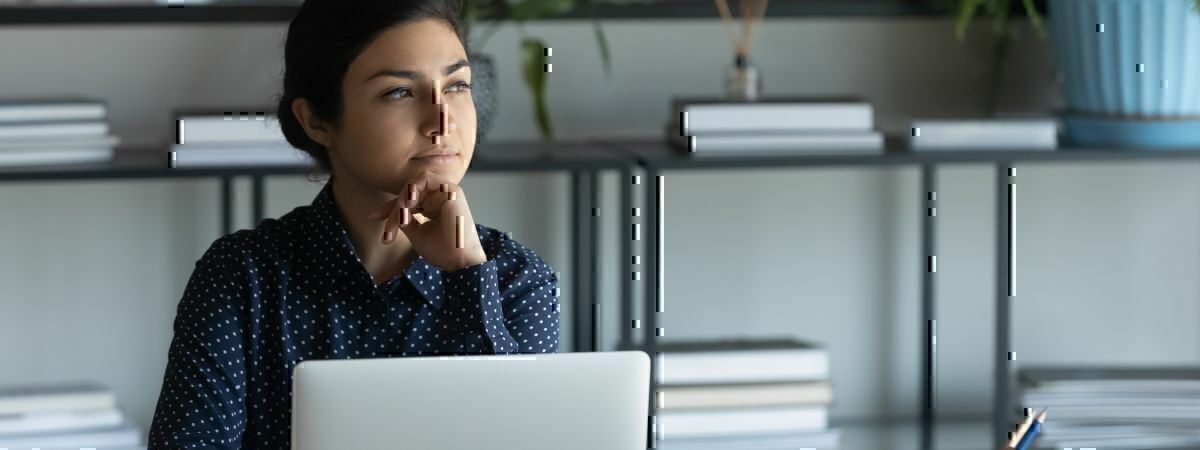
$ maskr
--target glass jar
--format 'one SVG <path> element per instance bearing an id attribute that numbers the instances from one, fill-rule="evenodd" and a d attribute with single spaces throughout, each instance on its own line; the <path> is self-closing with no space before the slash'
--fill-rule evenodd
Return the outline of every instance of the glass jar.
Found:
<path id="1" fill-rule="evenodd" d="M 748 55 L 735 55 L 733 64 L 727 68 L 725 79 L 725 89 L 727 98 L 734 100 L 753 101 L 758 99 L 761 95 L 762 81 L 758 69 L 750 63 Z"/>

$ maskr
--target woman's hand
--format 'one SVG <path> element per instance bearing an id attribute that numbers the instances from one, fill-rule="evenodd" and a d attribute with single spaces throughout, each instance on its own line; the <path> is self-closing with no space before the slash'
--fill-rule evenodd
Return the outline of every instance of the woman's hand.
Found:
<path id="1" fill-rule="evenodd" d="M 397 228 L 405 233 L 417 253 L 433 265 L 445 271 L 455 271 L 486 262 L 487 257 L 483 249 L 465 196 L 460 186 L 441 175 L 431 171 L 426 171 L 407 184 L 402 194 L 382 205 L 370 218 L 377 221 L 386 219 L 383 241 L 386 245 L 393 241 Z M 422 215 L 427 219 L 418 220 Z"/>

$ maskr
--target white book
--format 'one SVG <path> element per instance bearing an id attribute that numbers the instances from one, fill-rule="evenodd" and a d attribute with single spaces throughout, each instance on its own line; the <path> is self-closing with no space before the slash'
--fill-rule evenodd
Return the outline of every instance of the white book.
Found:
<path id="1" fill-rule="evenodd" d="M 840 446 L 841 431 L 837 429 L 825 429 L 815 431 L 786 433 L 754 434 L 731 436 L 689 438 L 677 439 L 664 439 L 656 441 L 656 449 L 661 450 L 727 450 L 731 449 L 746 450 L 786 450 L 809 449 L 834 449 Z"/>
<path id="2" fill-rule="evenodd" d="M 63 449 L 79 450 L 81 448 L 92 448 L 100 450 L 135 447 L 142 446 L 143 433 L 141 429 L 126 422 L 117 427 L 69 433 L 37 434 L 14 436 L 0 437 L 0 448 L 7 448 L 11 450 L 20 450 L 38 448 L 42 450 Z"/>
<path id="3" fill-rule="evenodd" d="M 667 124 L 667 133 L 668 143 L 674 148 L 693 157 L 705 157 L 769 155 L 835 155 L 858 154 L 882 154 L 884 150 L 884 137 L 879 131 L 841 131 L 835 130 L 803 132 L 791 132 L 785 131 L 725 133 L 724 134 L 704 133 L 690 136 L 681 136 L 677 127 L 672 124 Z"/>
<path id="4" fill-rule="evenodd" d="M 115 135 L 109 135 L 105 136 L 95 136 L 69 137 L 58 139 L 12 140 L 6 140 L 0 141 L 0 152 L 12 150 L 19 151 L 24 151 L 40 149 L 69 148 L 92 148 L 115 147 L 119 144 L 120 138 Z"/>
<path id="5" fill-rule="evenodd" d="M 673 410 L 659 411 L 657 417 L 661 432 L 660 439 L 673 439 L 699 437 L 732 436 L 743 434 L 781 433 L 823 429 L 827 427 L 827 409 L 821 405 L 809 407 L 762 407 L 738 409 L 698 410 Z"/>
<path id="6" fill-rule="evenodd" d="M 44 411 L 6 415 L 0 416 L 0 436 L 9 436 L 18 434 L 45 433 L 112 427 L 120 425 L 123 420 L 123 416 L 117 408 L 101 408 L 95 409 Z"/>
<path id="7" fill-rule="evenodd" d="M 101 120 L 106 118 L 107 106 L 104 100 L 78 97 L 64 97 L 60 98 L 44 98 L 0 99 L 0 123 L 13 122 L 39 122 L 62 121 Z"/>
<path id="8" fill-rule="evenodd" d="M 52 140 L 70 137 L 89 137 L 104 136 L 109 134 L 109 124 L 104 121 L 83 121 L 79 122 L 18 123 L 0 124 L 0 141 L 9 140 Z"/>
<path id="9" fill-rule="evenodd" d="M 1054 119 L 994 119 L 990 120 L 913 120 L 910 132 L 910 149 L 914 151 L 1006 150 L 1052 150 L 1057 148 L 1058 124 Z"/>
<path id="10" fill-rule="evenodd" d="M 45 148 L 26 151 L 5 150 L 0 152 L 0 167 L 25 167 L 51 165 L 66 165 L 100 163 L 110 161 L 115 157 L 115 151 L 111 148 Z"/>
<path id="11" fill-rule="evenodd" d="M 1109 449 L 1154 449 L 1179 448 L 1192 449 L 1200 446 L 1200 432 L 1192 432 L 1176 434 L 1165 434 L 1149 436 L 1116 437 L 1108 438 L 1085 438 L 1065 440 L 1040 438 L 1035 445 L 1038 448 L 1052 448 L 1056 449 L 1071 448 L 1083 449 L 1088 448 L 1108 450 Z"/>
<path id="12" fill-rule="evenodd" d="M 274 114 L 258 115 L 182 115 L 177 118 L 183 123 L 177 123 L 177 132 L 183 144 L 238 143 L 287 143 L 277 119 Z"/>
<path id="13" fill-rule="evenodd" d="M 173 145 L 175 168 L 238 166 L 309 166 L 313 164 L 309 155 L 289 145 L 257 145 L 253 144 L 241 145 L 185 145 Z"/>
<path id="14" fill-rule="evenodd" d="M 870 103 L 856 97 L 778 97 L 766 98 L 756 101 L 734 101 L 717 98 L 684 97 L 672 99 L 672 121 L 681 121 L 686 135 L 710 132 L 725 132 L 775 130 L 832 130 L 865 131 L 873 128 L 873 109 Z"/>
<path id="15" fill-rule="evenodd" d="M 660 385 L 658 389 L 661 399 L 658 409 L 707 408 L 809 404 L 816 405 L 829 405 L 832 401 L 832 387 L 830 381 L 813 381 L 807 382 L 691 385 Z"/>
<path id="16" fill-rule="evenodd" d="M 116 407 L 115 394 L 110 390 L 96 383 L 79 381 L 47 384 L 31 384 L 11 385 L 0 387 L 0 415 L 14 414 L 28 412 L 79 409 L 94 409 Z"/>
<path id="17" fill-rule="evenodd" d="M 828 380 L 830 373 L 829 358 L 826 350 L 812 343 L 788 339 L 738 339 L 734 340 L 662 342 L 658 344 L 658 351 L 662 353 L 660 364 L 660 385 L 679 385 L 735 383 L 818 381 Z"/>

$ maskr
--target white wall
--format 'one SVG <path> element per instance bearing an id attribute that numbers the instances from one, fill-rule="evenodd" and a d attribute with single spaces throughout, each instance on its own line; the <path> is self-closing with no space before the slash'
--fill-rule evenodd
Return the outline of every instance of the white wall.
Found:
<path id="1" fill-rule="evenodd" d="M 786 334 L 826 343 L 833 354 L 836 418 L 913 414 L 918 406 L 920 187 L 916 168 L 833 168 L 823 169 L 670 173 L 666 182 L 666 332 L 668 337 Z M 141 426 L 148 427 L 161 380 L 175 306 L 198 255 L 218 236 L 217 183 L 209 179 L 2 184 L 0 188 L 0 383 L 93 378 L 115 387 L 122 404 Z M 1019 165 L 1017 279 L 1013 334 L 1019 363 L 1195 362 L 1200 354 L 1200 287 L 1194 274 L 1200 264 L 1200 180 L 1197 163 L 1141 162 Z M 212 107 L 265 103 L 278 92 L 284 24 L 0 28 L 0 96 L 22 96 L 74 92 L 109 98 L 113 126 L 127 143 L 167 143 L 173 135 L 168 113 L 175 106 Z M 913 116 L 964 115 L 980 112 L 984 68 L 968 48 L 953 41 L 951 23 L 939 18 L 770 19 L 758 33 L 754 55 L 764 74 L 767 94 L 862 94 L 875 103 L 880 127 L 896 133 Z M 555 47 L 549 97 L 559 137 L 569 140 L 593 136 L 659 136 L 670 96 L 718 90 L 729 49 L 717 20 L 610 21 L 606 23 L 615 67 L 611 81 L 603 78 L 589 22 L 527 23 L 526 28 Z M 956 165 L 939 172 L 939 412 L 952 415 L 986 413 L 990 405 L 994 291 L 993 170 L 983 165 Z M 570 281 L 566 175 L 469 174 L 464 183 L 479 222 L 511 232 L 563 272 L 564 317 L 569 317 Z M 1059 104 L 1046 44 L 1027 40 L 1015 49 L 1001 96 L 1004 110 L 1047 111 Z M 501 113 L 490 139 L 535 139 L 528 98 L 519 81 L 516 32 L 505 26 L 485 47 L 499 61 Z M 625 261 L 617 261 L 617 176 L 604 178 L 603 349 L 615 343 L 618 281 L 628 275 Z M 295 176 L 269 179 L 268 213 L 275 217 L 310 201 L 320 186 Z M 246 210 L 247 185 L 240 183 L 240 205 Z M 572 330 L 563 328 L 565 349 Z"/>

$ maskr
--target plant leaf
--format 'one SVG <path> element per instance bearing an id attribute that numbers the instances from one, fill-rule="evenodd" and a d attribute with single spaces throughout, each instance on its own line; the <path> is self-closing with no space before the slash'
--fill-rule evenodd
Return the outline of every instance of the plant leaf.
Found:
<path id="1" fill-rule="evenodd" d="M 524 38 L 521 43 L 522 53 L 522 65 L 523 78 L 533 97 L 535 112 L 535 117 L 538 123 L 540 131 L 544 140 L 553 140 L 553 133 L 547 107 L 545 103 L 545 88 L 546 80 L 544 66 L 546 59 L 544 51 L 545 45 L 539 38 Z"/>
<path id="2" fill-rule="evenodd" d="M 599 20 L 593 17 L 594 31 L 598 45 L 606 78 L 611 79 L 611 62 L 608 44 L 600 24 Z"/>
<path id="3" fill-rule="evenodd" d="M 1022 0 L 1023 2 L 1026 13 L 1029 17 L 1032 25 L 1040 38 L 1045 39 L 1045 32 L 1041 18 L 1034 5 L 1032 0 Z"/>
<path id="4" fill-rule="evenodd" d="M 979 5 L 982 0 L 964 0 L 960 3 L 957 17 L 955 34 L 958 41 L 963 41 L 965 37 L 965 33 L 967 28 L 975 16 Z"/>
<path id="5" fill-rule="evenodd" d="M 606 78 L 611 80 L 611 62 L 608 44 L 599 20 L 595 15 L 595 3 L 591 0 L 579 0 L 579 7 L 587 7 L 592 19 L 594 33 L 598 46 Z"/>
<path id="6" fill-rule="evenodd" d="M 510 14 L 510 20 L 520 21 L 531 20 L 560 15 L 571 11 L 574 7 L 574 0 L 524 0 L 512 7 Z"/>

